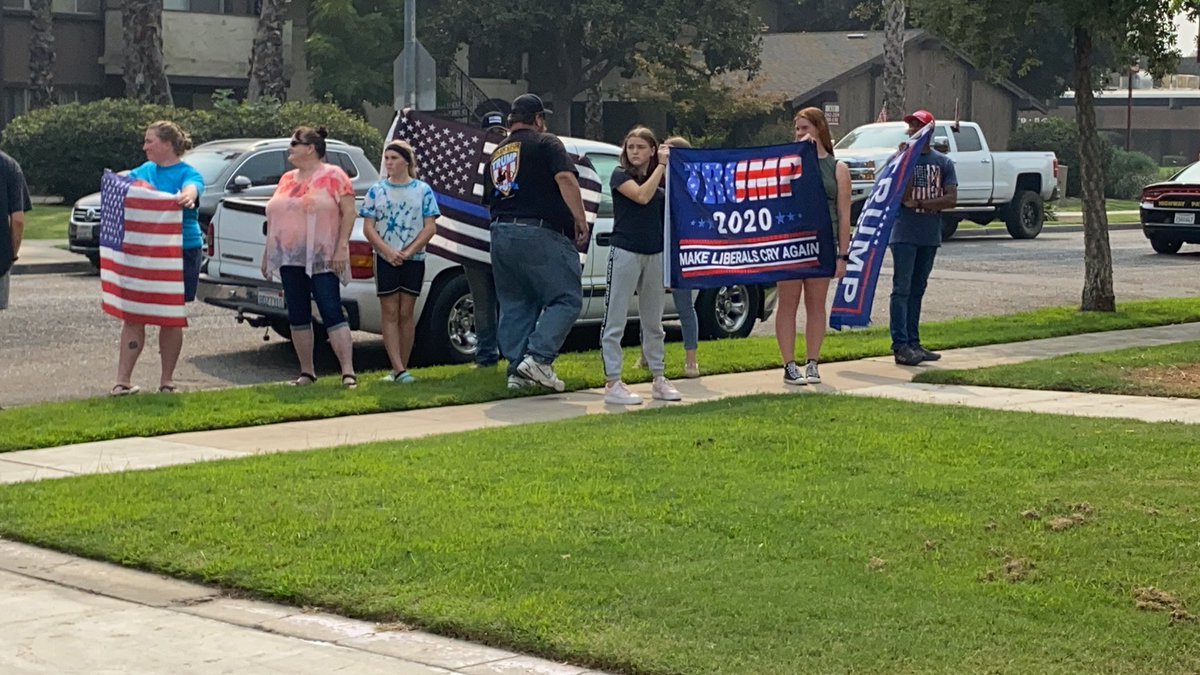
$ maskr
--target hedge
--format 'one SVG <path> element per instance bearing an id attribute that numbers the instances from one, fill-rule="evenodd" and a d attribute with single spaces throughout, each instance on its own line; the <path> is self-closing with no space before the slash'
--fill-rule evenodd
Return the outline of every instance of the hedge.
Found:
<path id="1" fill-rule="evenodd" d="M 1011 136 L 1008 149 L 1016 151 L 1034 150 L 1055 152 L 1059 162 L 1069 167 L 1067 196 L 1079 196 L 1081 187 L 1081 172 L 1077 127 L 1074 121 L 1057 118 L 1051 118 L 1044 121 L 1023 124 Z M 1141 152 L 1128 152 L 1116 147 L 1108 136 L 1102 132 L 1100 137 L 1102 161 L 1105 172 L 1105 196 L 1114 199 L 1137 199 L 1143 186 L 1156 181 L 1158 176 L 1158 167 L 1153 159 Z"/>
<path id="2" fill-rule="evenodd" d="M 198 110 L 140 103 L 135 101 L 110 99 L 84 104 L 73 103 L 36 110 L 13 120 L 4 130 L 2 147 L 20 163 L 31 185 L 38 193 L 61 196 L 69 202 L 99 189 L 99 179 L 105 168 L 119 170 L 134 167 L 146 161 L 141 149 L 145 129 L 151 122 L 162 119 L 176 121 L 197 144 L 224 138 L 271 138 L 289 136 L 297 125 L 326 126 L 332 137 L 363 148 L 368 157 L 378 156 L 382 149 L 382 135 L 361 118 L 332 104 L 292 102 L 281 104 L 269 100 L 250 103 L 237 103 L 223 95 L 217 95 L 212 110 Z"/>

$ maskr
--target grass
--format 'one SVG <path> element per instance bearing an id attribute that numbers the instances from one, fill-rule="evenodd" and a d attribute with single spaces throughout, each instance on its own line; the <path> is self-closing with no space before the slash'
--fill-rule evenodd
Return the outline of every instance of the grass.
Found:
<path id="1" fill-rule="evenodd" d="M 353 391 L 342 390 L 336 378 L 324 378 L 312 387 L 297 388 L 274 384 L 163 396 L 105 397 L 11 408 L 0 411 L 0 452 L 137 436 L 151 436 L 190 431 L 260 425 L 281 422 L 484 402 L 508 397 L 501 371 L 480 371 L 467 366 L 446 366 L 417 370 L 418 384 L 395 386 L 364 374 L 362 386 Z M 923 342 L 932 349 L 948 349 L 1114 330 L 1200 321 L 1200 298 L 1182 298 L 1125 303 L 1114 313 L 1082 313 L 1072 308 L 1047 308 L 1024 313 L 930 323 L 922 328 Z M 779 354 L 773 337 L 707 342 L 700 349 L 704 371 L 710 374 L 751 371 L 779 367 Z M 828 363 L 890 354 L 890 339 L 885 328 L 830 334 L 821 355 Z M 598 351 L 562 355 L 555 366 L 570 391 L 602 386 L 605 381 Z M 626 380 L 634 382 L 648 380 L 648 373 L 632 368 L 639 349 L 633 346 L 625 351 Z M 668 376 L 680 376 L 683 362 L 681 344 L 668 344 Z"/>
<path id="2" fill-rule="evenodd" d="M 1131 210 L 1135 211 L 1139 209 L 1139 202 L 1134 200 L 1106 199 L 1105 203 L 1107 211 L 1116 211 Z M 1055 202 L 1055 210 L 1059 212 L 1078 212 L 1082 211 L 1082 204 L 1080 198 L 1064 198 Z"/>
<path id="3" fill-rule="evenodd" d="M 1093 354 L 1076 354 L 1018 364 L 967 370 L 926 371 L 915 377 L 916 381 L 929 383 L 973 385 L 1045 390 L 1149 396 L 1172 396 L 1200 398 L 1200 341 L 1145 348 L 1143 347 Z"/>
<path id="4" fill-rule="evenodd" d="M 68 236 L 68 226 L 71 210 L 71 206 L 37 205 L 34 209 L 26 214 L 26 224 L 23 238 L 31 240 L 66 240 Z"/>
<path id="5" fill-rule="evenodd" d="M 16 485 L 0 489 L 0 535 L 346 615 L 411 625 L 592 667 L 642 674 L 702 673 L 706 675 L 821 672 L 1173 673 L 1200 671 L 1200 624 L 1135 609 L 1134 589 L 1153 586 L 1200 605 L 1195 487 L 1200 478 L 1200 450 L 1194 428 L 939 407 L 815 394 L 734 399 L 661 410 L 329 450 Z"/>

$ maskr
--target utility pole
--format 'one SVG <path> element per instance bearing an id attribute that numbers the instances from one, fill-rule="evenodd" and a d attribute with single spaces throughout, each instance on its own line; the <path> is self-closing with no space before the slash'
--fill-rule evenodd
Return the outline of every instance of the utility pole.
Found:
<path id="1" fill-rule="evenodd" d="M 1128 75 L 1127 121 L 1126 128 L 1125 149 L 1128 153 L 1131 149 L 1132 119 L 1133 101 L 1134 77 L 1139 68 L 1138 64 L 1136 62 L 1129 67 Z"/>
<path id="2" fill-rule="evenodd" d="M 416 25 L 416 0 L 405 0 L 404 60 L 405 76 L 404 80 L 405 84 L 404 100 L 407 107 L 415 109 L 417 105 L 417 48 Z"/>

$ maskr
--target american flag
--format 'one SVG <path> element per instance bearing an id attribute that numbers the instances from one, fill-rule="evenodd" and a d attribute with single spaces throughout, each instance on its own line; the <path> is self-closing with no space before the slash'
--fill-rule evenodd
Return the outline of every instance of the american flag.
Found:
<path id="1" fill-rule="evenodd" d="M 482 202 L 487 163 L 497 144 L 505 135 L 498 130 L 483 130 L 416 111 L 397 115 L 386 138 L 406 140 L 412 145 L 419 159 L 421 179 L 428 183 L 436 194 L 441 216 L 437 221 L 437 232 L 427 247 L 429 252 L 459 263 L 474 261 L 490 264 L 490 212 Z M 574 156 L 588 223 L 594 225 L 601 197 L 600 177 L 586 156 Z"/>
<path id="2" fill-rule="evenodd" d="M 102 200 L 100 226 L 102 309 L 114 317 L 132 322 L 169 327 L 187 327 L 184 297 L 182 242 L 182 210 L 173 195 L 157 191 L 144 182 L 106 170 L 102 179 Z"/>

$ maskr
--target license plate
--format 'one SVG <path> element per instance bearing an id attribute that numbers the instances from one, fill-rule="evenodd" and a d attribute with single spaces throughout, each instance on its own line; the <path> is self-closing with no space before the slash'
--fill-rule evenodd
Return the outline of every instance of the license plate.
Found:
<path id="1" fill-rule="evenodd" d="M 76 226 L 76 236 L 78 239 L 89 240 L 93 238 L 95 226 L 90 224 L 80 224 Z"/>
<path id="2" fill-rule="evenodd" d="M 1174 216 L 1174 224 L 1179 225 L 1192 225 L 1196 224 L 1196 213 L 1176 213 Z"/>
<path id="3" fill-rule="evenodd" d="M 259 289 L 257 292 L 257 303 L 262 306 L 280 309 L 285 309 L 284 295 L 282 290 L 266 289 Z"/>

